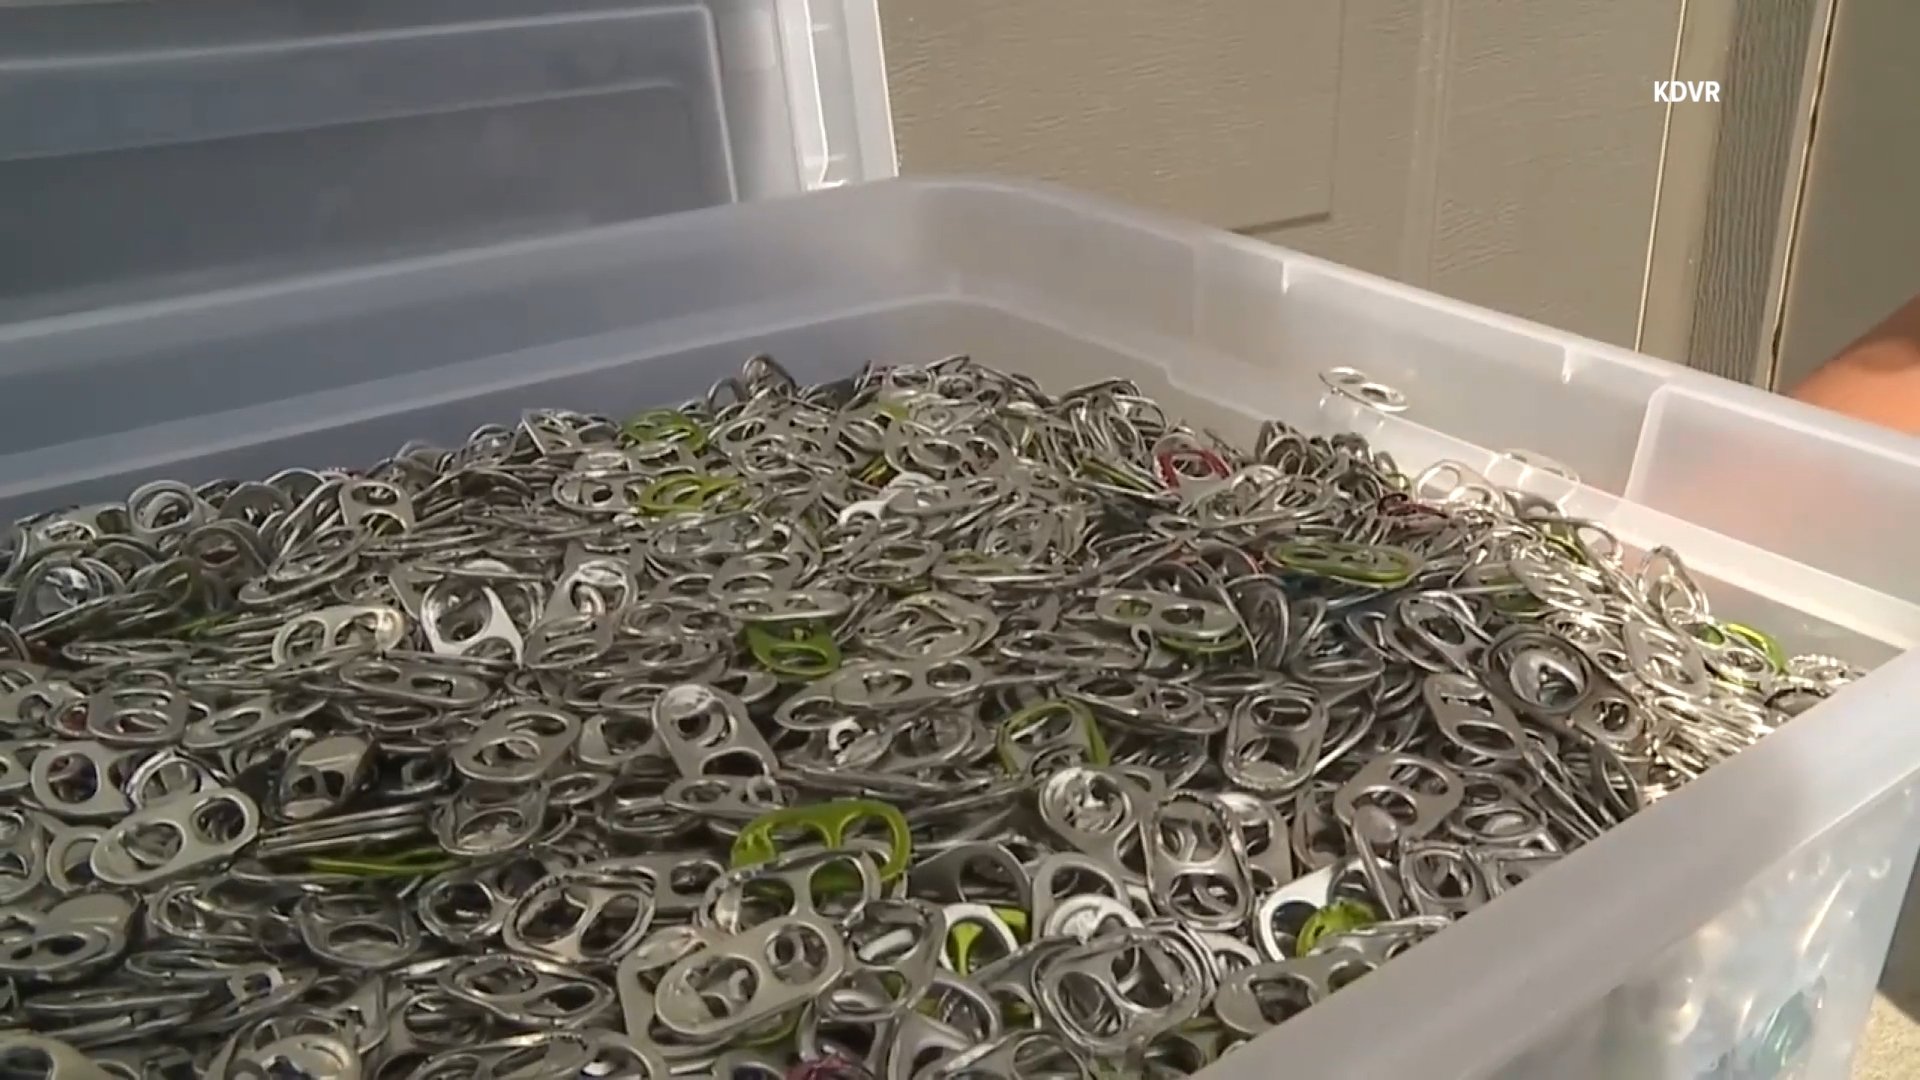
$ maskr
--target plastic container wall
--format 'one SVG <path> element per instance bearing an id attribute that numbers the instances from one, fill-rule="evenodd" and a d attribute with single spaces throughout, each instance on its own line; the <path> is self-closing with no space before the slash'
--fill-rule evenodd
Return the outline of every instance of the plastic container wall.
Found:
<path id="1" fill-rule="evenodd" d="M 1716 380 L 1400 288 L 1271 247 L 1050 191 L 982 182 L 893 181 L 0 328 L 0 516 L 122 495 L 142 480 L 258 476 L 288 465 L 365 465 L 415 437 L 449 442 L 535 406 L 613 413 L 695 396 L 754 352 L 767 351 L 805 380 L 843 375 L 865 360 L 933 359 L 958 352 L 1033 375 L 1056 389 L 1115 375 L 1132 378 L 1187 419 L 1243 440 L 1268 416 L 1314 431 L 1358 430 L 1413 470 L 1450 459 L 1559 500 L 1640 548 L 1672 543 L 1708 589 L 1719 615 L 1765 627 L 1794 651 L 1819 651 L 1886 667 L 1416 950 L 1208 1070 L 1211 1080 L 1287 1075 L 1352 1078 L 1723 1078 L 1773 1052 L 1811 1078 L 1839 1080 L 1868 1005 L 1919 840 L 1920 732 L 1900 707 L 1920 692 L 1918 582 L 1868 557 L 1893 521 L 1920 520 L 1920 471 L 1899 469 L 1899 443 Z M 1327 393 L 1317 375 L 1334 364 L 1355 366 L 1407 393 L 1407 411 L 1392 416 Z M 1749 464 L 1803 460 L 1874 479 L 1872 513 L 1854 504 L 1867 490 L 1755 475 Z M 1552 456 L 1591 482 L 1572 482 L 1502 455 L 1513 448 Z M 1723 510 L 1729 492 L 1767 504 L 1769 516 Z M 1719 466 L 1687 465 L 1718 440 L 1736 448 Z M 1819 516 L 1820 534 L 1782 520 Z"/>
<path id="2" fill-rule="evenodd" d="M 1233 357 L 1260 371 L 1259 387 L 1297 410 L 1324 395 L 1316 375 L 1329 367 L 1350 366 L 1407 394 L 1402 431 L 1442 434 L 1489 452 L 1522 451 L 1560 463 L 1598 493 L 1611 494 L 1908 601 L 1920 601 L 1920 563 L 1890 555 L 1888 541 L 1920 527 L 1920 454 L 1912 440 L 1721 379 L 1264 245 L 1076 201 L 1069 216 L 1031 205 L 1026 218 L 981 194 L 955 200 L 940 218 L 940 245 L 975 271 L 968 289 L 1018 305 L 1043 296 L 1048 318 L 1098 323 L 1104 335 L 1156 336 Z M 1840 538 L 1834 522 L 1872 522 Z M 1194 380 L 1232 369 L 1201 365 Z M 1122 239 L 1111 231 L 1123 221 L 1137 226 Z M 1518 474 L 1518 461 L 1495 465 L 1489 467 Z"/>
<path id="3" fill-rule="evenodd" d="M 893 174 L 883 73 L 861 69 L 856 58 L 878 60 L 877 28 L 859 20 L 860 4 L 835 0 L 409 0 L 351 4 L 216 3 L 0 8 L 0 231 L 10 258 L 0 259 L 0 322 L 226 287 L 270 277 L 561 232 Z"/>
<path id="4" fill-rule="evenodd" d="M 1758 422 L 1774 399 L 1758 393 L 1716 394 L 1717 385 L 1703 387 L 1688 382 L 1661 387 L 1651 399 L 1624 495 L 1642 505 L 1684 515 L 1708 528 L 1749 539 L 1779 554 L 1821 567 L 1871 587 L 1909 599 L 1920 599 L 1920 565 L 1905 555 L 1919 520 L 1908 495 L 1920 469 L 1920 447 L 1912 440 L 1853 425 L 1828 424 L 1824 415 L 1801 409 L 1772 423 Z M 1749 480 L 1732 484 L 1724 478 L 1732 472 Z M 1850 523 L 1846 530 L 1833 529 L 1835 520 Z"/>

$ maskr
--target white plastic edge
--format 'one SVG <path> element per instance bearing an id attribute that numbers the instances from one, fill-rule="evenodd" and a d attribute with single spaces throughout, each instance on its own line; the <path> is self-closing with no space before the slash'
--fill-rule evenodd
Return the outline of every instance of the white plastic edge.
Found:
<path id="1" fill-rule="evenodd" d="M 776 0 L 776 13 L 792 112 L 790 117 L 803 189 L 811 190 L 892 177 L 898 172 L 877 0 Z"/>

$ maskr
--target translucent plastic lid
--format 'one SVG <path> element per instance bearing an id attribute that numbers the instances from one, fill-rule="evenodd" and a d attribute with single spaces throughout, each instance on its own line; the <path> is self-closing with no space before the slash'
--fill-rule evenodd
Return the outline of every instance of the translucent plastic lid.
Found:
<path id="1" fill-rule="evenodd" d="M 55 315 L 412 255 L 535 236 L 893 175 L 895 165 L 875 0 L 272 0 L 0 8 L 0 322 Z"/>

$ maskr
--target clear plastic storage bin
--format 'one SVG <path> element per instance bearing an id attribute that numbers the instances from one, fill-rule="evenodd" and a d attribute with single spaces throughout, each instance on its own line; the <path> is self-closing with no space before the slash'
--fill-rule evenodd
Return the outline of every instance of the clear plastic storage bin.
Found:
<path id="1" fill-rule="evenodd" d="M 718 207 L 886 174 L 892 169 L 871 1 L 713 0 L 686 3 L 465 0 L 316 15 L 305 7 L 62 10 L 0 25 L 0 509 L 0 517 L 116 496 L 147 480 L 258 476 L 283 467 L 368 464 L 412 438 L 451 440 L 535 406 L 617 413 L 691 397 L 759 351 L 806 379 L 834 378 L 862 363 L 968 354 L 1058 388 L 1115 376 L 1133 379 L 1189 420 L 1242 439 L 1269 416 L 1311 431 L 1358 430 L 1409 468 L 1454 459 L 1603 522 L 1635 545 L 1673 544 L 1709 589 L 1718 615 L 1766 627 L 1789 647 L 1882 666 L 1871 676 L 1432 940 L 1207 1070 L 1208 1080 L 1474 1078 L 1692 1080 L 1787 1076 L 1841 1080 L 1865 1016 L 1920 840 L 1920 727 L 1903 714 L 1919 693 L 1920 569 L 1902 548 L 1920 517 L 1920 460 L 1911 443 L 1727 382 L 1425 294 L 1256 242 L 1045 189 L 981 181 L 887 181 Z M 1343 364 L 1404 391 L 1409 408 L 1393 416 L 1325 391 L 1318 374 Z M 557 128 L 510 115 L 529 103 L 571 116 Z M 519 177 L 502 189 L 467 171 L 491 162 Z M 1550 457 L 1581 480 L 1525 462 Z M 451 154 L 445 175 L 416 171 Z"/>
<path id="2" fill-rule="evenodd" d="M 114 496 L 147 479 L 262 475 L 285 466 L 369 463 L 410 438 L 449 440 L 537 405 L 617 414 L 696 395 L 755 352 L 771 353 L 803 380 L 845 375 L 861 362 L 969 354 L 1061 387 L 1112 376 L 1130 377 L 1192 421 L 1244 438 L 1267 416 L 1313 431 L 1359 430 L 1410 468 L 1452 458 L 1555 498 L 1639 544 L 1673 543 L 1710 589 L 1718 613 L 1774 631 L 1788 647 L 1881 664 L 1920 640 L 1912 576 L 1865 581 L 1849 554 L 1883 545 L 1887 520 L 1920 520 L 1920 476 L 1901 443 L 1738 386 L 1420 294 L 1250 240 L 1161 221 L 1070 194 L 990 182 L 897 180 L 5 328 L 0 334 L 0 515 Z M 1903 657 L 1436 938 L 1214 1067 L 1211 1080 L 1265 1077 L 1709 1077 L 1723 1055 L 1787 1040 L 1815 1077 L 1841 1077 L 1876 981 L 1920 837 L 1915 795 L 1920 733 L 1899 708 L 1920 693 L 1920 659 Z M 1660 509 L 1502 458 L 1497 450 L 1539 447 L 1667 495 Z M 1394 416 L 1325 393 L 1317 374 L 1337 362 L 1400 380 L 1411 406 Z M 1874 478 L 1870 505 L 1850 506 L 1846 484 L 1815 485 L 1760 471 L 1777 462 L 1802 462 Z M 1777 531 L 1818 515 L 1827 542 L 1772 552 Z M 23 437 L 40 412 L 57 414 L 64 441 Z M 1752 500 L 1769 513 L 1727 517 L 1720 506 Z M 1698 521 L 1747 526 L 1741 535 L 1714 534 Z"/>

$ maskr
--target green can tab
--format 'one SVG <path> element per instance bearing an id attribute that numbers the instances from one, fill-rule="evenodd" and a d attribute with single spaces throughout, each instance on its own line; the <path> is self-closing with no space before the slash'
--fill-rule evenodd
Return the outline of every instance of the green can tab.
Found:
<path id="1" fill-rule="evenodd" d="M 1324 939 L 1330 936 L 1336 936 L 1366 927 L 1379 921 L 1377 914 L 1366 904 L 1351 900 L 1337 900 L 1316 911 L 1303 922 L 1296 936 L 1295 943 L 1297 955 L 1305 955 Z"/>
<path id="2" fill-rule="evenodd" d="M 1024 775 L 1038 762 L 1071 756 L 1076 759 L 1059 763 L 1104 766 L 1110 763 L 1110 753 L 1095 717 L 1086 705 L 1076 701 L 1053 699 L 1027 706 L 1001 723 L 996 734 L 996 749 L 1003 768 L 1011 775 Z"/>
<path id="3" fill-rule="evenodd" d="M 706 446 L 706 432 L 704 426 L 684 412 L 672 409 L 642 411 L 622 426 L 622 433 L 631 441 L 638 444 L 669 442 L 680 444 L 697 453 Z"/>
<path id="4" fill-rule="evenodd" d="M 686 473 L 665 477 L 647 486 L 637 497 L 637 506 L 645 514 L 659 516 L 675 513 L 707 512 L 741 508 L 741 481 L 734 477 Z"/>
<path id="5" fill-rule="evenodd" d="M 1348 583 L 1381 588 L 1397 587 L 1412 579 L 1423 566 L 1423 560 L 1411 551 L 1394 546 L 1326 540 L 1296 540 L 1278 543 L 1270 551 L 1271 560 L 1286 570 Z"/>
<path id="6" fill-rule="evenodd" d="M 912 847 L 909 826 L 901 812 L 890 804 L 871 799 L 847 799 L 809 806 L 786 808 L 768 812 L 746 825 L 736 839 L 731 852 L 732 866 L 737 869 L 768 862 L 782 855 L 776 835 L 783 831 L 809 829 L 830 849 L 845 849 L 850 826 L 866 821 L 879 821 L 888 833 L 886 859 L 879 871 L 882 882 L 897 879 L 907 868 Z"/>
<path id="7" fill-rule="evenodd" d="M 744 631 L 748 649 L 764 669 L 775 675 L 799 679 L 815 679 L 823 677 L 839 669 L 842 657 L 837 643 L 830 634 L 816 627 L 792 627 L 784 630 L 760 624 L 749 624 Z"/>
<path id="8" fill-rule="evenodd" d="M 311 872 L 370 878 L 426 876 L 455 868 L 463 864 L 460 859 L 439 848 L 420 848 L 388 854 L 349 855 L 337 857 L 315 856 L 306 861 Z"/>

